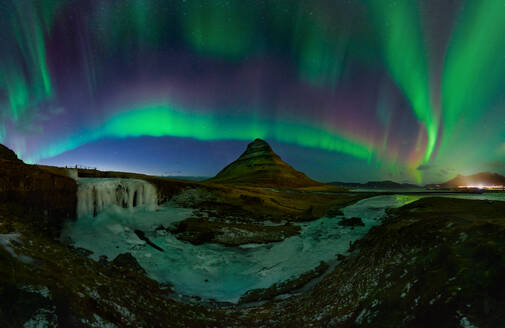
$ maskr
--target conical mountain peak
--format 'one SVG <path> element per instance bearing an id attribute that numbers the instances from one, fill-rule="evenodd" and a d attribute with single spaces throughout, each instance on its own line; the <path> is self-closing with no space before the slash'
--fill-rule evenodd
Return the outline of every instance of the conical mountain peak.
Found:
<path id="1" fill-rule="evenodd" d="M 249 143 L 244 153 L 236 160 L 224 168 L 213 178 L 209 181 L 224 183 L 262 186 L 283 187 L 300 187 L 320 185 L 322 184 L 309 178 L 303 173 L 296 170 L 286 163 L 275 153 L 267 142 L 261 139 L 256 139 Z"/>
<path id="2" fill-rule="evenodd" d="M 261 139 L 255 139 L 253 142 L 249 143 L 247 147 L 245 152 L 237 159 L 240 160 L 245 160 L 257 157 L 268 156 L 276 156 L 278 157 L 273 151 L 270 145 L 265 141 Z"/>

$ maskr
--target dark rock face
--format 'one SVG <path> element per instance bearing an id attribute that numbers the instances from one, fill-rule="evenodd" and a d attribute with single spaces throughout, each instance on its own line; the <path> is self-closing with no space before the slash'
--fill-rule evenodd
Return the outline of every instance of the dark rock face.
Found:
<path id="1" fill-rule="evenodd" d="M 77 195 L 76 197 L 77 185 L 73 179 L 47 171 L 33 165 L 27 165 L 20 161 L 16 161 L 0 160 L 0 209 L 9 213 L 17 213 L 26 220 L 33 220 L 33 225 L 49 233 L 54 236 L 58 236 L 65 220 L 75 218 L 76 213 Z M 31 213 L 29 216 L 23 213 Z"/>
<path id="2" fill-rule="evenodd" d="M 145 270 L 144 270 L 133 256 L 129 253 L 122 253 L 124 254 L 119 254 L 112 262 L 113 265 L 119 267 L 125 268 L 133 271 L 138 273 L 142 273 L 145 274 Z"/>
<path id="3" fill-rule="evenodd" d="M 177 239 L 189 242 L 195 245 L 199 245 L 210 242 L 230 246 L 237 246 L 252 243 L 268 243 L 281 241 L 288 237 L 298 234 L 300 230 L 299 226 L 289 224 L 281 226 L 264 226 L 251 223 L 231 223 L 216 221 L 212 221 L 205 218 L 189 218 L 178 223 L 175 228 L 169 230 L 176 235 Z"/>
<path id="4" fill-rule="evenodd" d="M 322 183 L 312 180 L 303 173 L 296 170 L 285 162 L 276 154 L 273 151 L 269 144 L 262 139 L 256 139 L 248 145 L 246 150 L 238 159 L 227 166 L 223 169 L 213 178 L 208 181 L 224 183 L 262 186 L 285 187 L 303 187 L 324 185 Z"/>
<path id="5" fill-rule="evenodd" d="M 17 156 L 13 151 L 1 144 L 0 145 L 0 160 L 1 160 L 20 161 Z"/>
<path id="6" fill-rule="evenodd" d="M 348 226 L 352 227 L 359 226 L 365 226 L 361 218 L 355 217 L 351 218 L 345 218 L 341 220 L 338 224 L 341 226 Z"/>
<path id="7" fill-rule="evenodd" d="M 330 208 L 326 213 L 325 215 L 328 217 L 333 218 L 333 217 L 342 216 L 344 215 L 341 209 L 339 208 Z"/>
<path id="8" fill-rule="evenodd" d="M 32 317 L 39 311 L 43 316 L 45 321 L 50 325 L 55 325 L 54 314 L 49 311 L 52 307 L 52 302 L 48 298 L 44 297 L 35 291 L 23 290 L 12 285 L 3 285 L 0 294 L 3 297 L 0 297 L 0 327 L 20 327 L 19 323 L 23 323 L 28 321 Z M 43 308 L 43 312 L 39 310 Z"/>
<path id="9" fill-rule="evenodd" d="M 149 245 L 159 251 L 163 252 L 164 250 L 155 244 L 147 237 L 146 237 L 144 232 L 140 230 L 134 230 L 134 232 L 137 236 L 140 239 L 144 241 Z"/>
<path id="10" fill-rule="evenodd" d="M 275 320 L 287 326 L 296 321 L 296 326 L 335 327 L 505 327 L 505 291 L 503 280 L 505 273 L 505 202 L 497 202 L 432 197 L 423 199 L 389 211 L 389 215 L 382 225 L 372 228 L 364 238 L 354 243 L 348 256 L 313 289 L 299 296 L 277 302 L 270 313 Z"/>
<path id="11" fill-rule="evenodd" d="M 322 275 L 328 270 L 329 266 L 326 262 L 320 262 L 319 266 L 301 275 L 297 278 L 287 280 L 283 282 L 277 283 L 268 288 L 259 289 L 255 289 L 247 291 L 239 300 L 239 304 L 254 302 L 273 299 L 275 297 L 299 289 L 305 285 L 312 280 Z"/>

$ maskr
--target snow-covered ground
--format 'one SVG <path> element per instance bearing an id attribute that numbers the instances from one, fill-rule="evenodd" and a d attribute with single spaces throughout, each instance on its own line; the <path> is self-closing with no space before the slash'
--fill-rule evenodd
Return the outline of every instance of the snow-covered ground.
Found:
<path id="1" fill-rule="evenodd" d="M 20 253 L 18 254 L 11 245 L 11 242 L 15 242 L 19 244 L 21 244 L 20 239 L 19 241 L 20 234 L 16 233 L 11 233 L 9 234 L 0 234 L 0 247 L 2 247 L 8 252 L 9 252 L 12 257 L 16 258 L 22 262 L 28 264 L 32 263 L 33 259 Z"/>
<path id="2" fill-rule="evenodd" d="M 343 209 L 345 217 L 361 217 L 365 227 L 343 227 L 338 225 L 339 218 L 326 218 L 299 224 L 302 229 L 299 235 L 288 238 L 281 242 L 268 244 L 250 244 L 237 247 L 227 247 L 216 244 L 205 244 L 196 246 L 189 243 L 180 241 L 171 234 L 163 230 L 155 232 L 155 229 L 161 225 L 165 226 L 192 216 L 193 209 L 179 208 L 172 204 L 166 204 L 155 209 L 150 202 L 134 208 L 124 209 L 113 202 L 103 208 L 94 218 L 91 213 L 67 225 L 62 235 L 64 239 L 69 237 L 75 242 L 75 246 L 85 248 L 94 252 L 90 257 L 97 259 L 104 254 L 111 260 L 121 253 L 129 252 L 134 256 L 150 277 L 160 282 L 170 282 L 178 293 L 223 301 L 236 302 L 242 294 L 251 289 L 266 288 L 273 284 L 299 275 L 316 267 L 320 261 L 334 262 L 338 253 L 344 254 L 348 249 L 350 243 L 364 236 L 371 227 L 380 223 L 379 218 L 383 216 L 386 208 L 398 207 L 421 198 L 421 196 L 386 195 L 369 198 Z M 148 245 L 134 233 L 135 229 L 142 230 L 153 243 L 162 248 L 163 252 L 159 251 Z"/>

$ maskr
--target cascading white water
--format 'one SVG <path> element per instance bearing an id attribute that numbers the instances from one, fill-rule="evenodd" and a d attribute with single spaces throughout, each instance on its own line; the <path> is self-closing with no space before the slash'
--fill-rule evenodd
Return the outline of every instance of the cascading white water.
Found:
<path id="1" fill-rule="evenodd" d="M 77 211 L 77 217 L 79 218 L 91 216 L 95 216 L 104 210 L 111 207 L 117 207 L 129 209 L 136 207 L 144 207 L 150 210 L 154 210 L 158 203 L 157 192 L 155 186 L 145 181 L 137 179 L 124 179 L 108 178 L 104 179 L 86 178 L 81 178 L 77 179 L 78 185 L 77 200 L 78 198 Z"/>

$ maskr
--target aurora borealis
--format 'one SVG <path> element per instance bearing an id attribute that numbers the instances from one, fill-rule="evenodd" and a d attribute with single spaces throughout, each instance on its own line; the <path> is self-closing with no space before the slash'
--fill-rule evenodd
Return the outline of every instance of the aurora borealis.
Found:
<path id="1" fill-rule="evenodd" d="M 362 181 L 384 179 L 423 183 L 438 182 L 459 173 L 466 174 L 482 171 L 505 172 L 505 4 L 499 0 L 404 1 L 396 0 L 277 0 L 120 0 L 0 0 L 0 141 L 14 149 L 25 161 L 58 165 L 84 165 L 102 168 L 142 171 L 155 174 L 212 175 L 237 155 L 249 140 L 259 137 L 268 140 L 279 154 L 295 167 L 320 180 Z"/>

